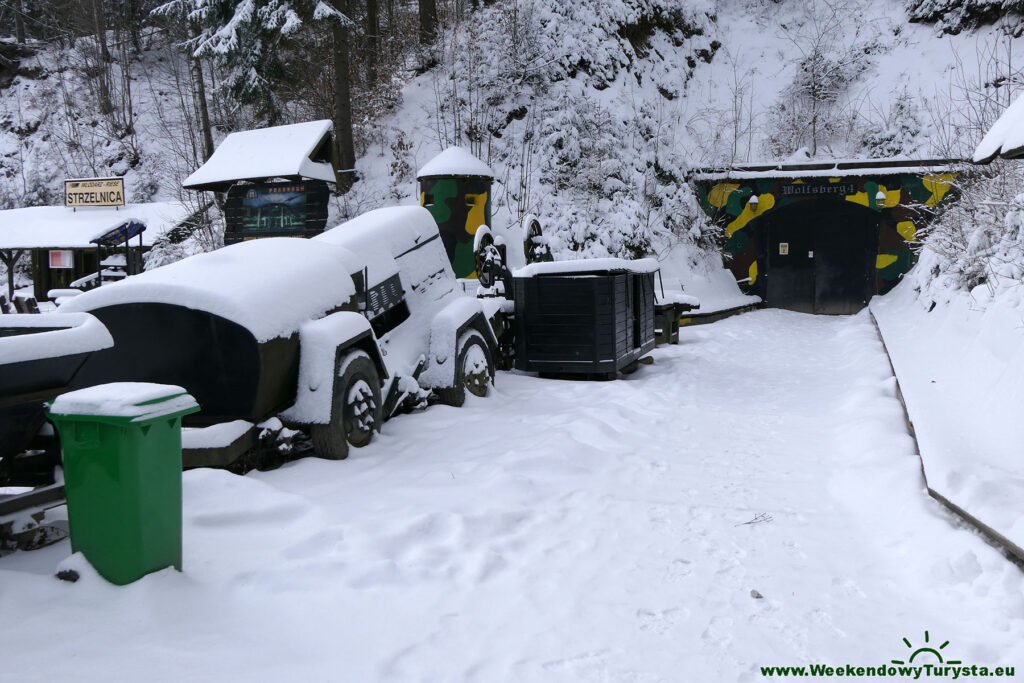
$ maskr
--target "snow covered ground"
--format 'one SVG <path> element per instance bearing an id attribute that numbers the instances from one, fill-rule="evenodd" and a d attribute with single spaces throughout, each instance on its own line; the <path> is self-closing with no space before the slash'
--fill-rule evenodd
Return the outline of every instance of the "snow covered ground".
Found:
<path id="1" fill-rule="evenodd" d="M 968 664 L 1024 666 L 1024 583 L 1020 571 L 927 496 L 884 352 L 866 312 L 848 319 L 765 310 L 682 331 L 679 346 L 657 349 L 654 364 L 616 383 L 572 382 L 501 373 L 493 395 L 456 409 L 439 406 L 388 422 L 381 437 L 342 463 L 305 459 L 271 472 L 240 475 L 201 469 L 185 473 L 185 572 L 163 571 L 122 589 L 106 585 L 73 557 L 67 544 L 0 558 L 0 671 L 18 681 L 292 680 L 369 681 L 763 681 L 759 666 L 811 663 L 874 666 L 908 658 L 907 644 L 950 642 L 942 654 Z M 52 578 L 58 566 L 77 566 L 84 575 L 75 585 Z"/>
<path id="2" fill-rule="evenodd" d="M 1018 546 L 1024 549 L 1024 469 L 1022 463 L 1024 424 L 1019 415 L 1024 393 L 1024 297 L 1016 290 L 992 299 L 985 284 L 970 294 L 961 291 L 929 312 L 927 297 L 918 301 L 909 281 L 887 296 L 874 299 L 872 306 L 891 356 L 920 445 L 929 486 L 934 490 Z"/>

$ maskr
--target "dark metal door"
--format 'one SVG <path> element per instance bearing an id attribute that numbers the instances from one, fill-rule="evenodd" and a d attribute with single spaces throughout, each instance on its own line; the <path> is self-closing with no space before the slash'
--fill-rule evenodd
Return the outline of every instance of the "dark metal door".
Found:
<path id="1" fill-rule="evenodd" d="M 877 250 L 878 220 L 876 216 L 865 211 L 844 208 L 828 212 L 820 211 L 814 216 L 815 230 L 815 283 L 814 312 L 826 314 L 854 314 L 866 305 L 871 293 L 872 258 Z"/>
<path id="2" fill-rule="evenodd" d="M 815 284 L 813 223 L 802 220 L 793 220 L 796 216 L 772 216 L 767 226 L 765 289 L 765 299 L 770 306 L 808 313 L 814 312 L 814 290 Z"/>
<path id="3" fill-rule="evenodd" d="M 759 260 L 765 267 L 763 292 L 766 303 L 770 306 L 802 312 L 828 314 L 853 314 L 865 306 L 873 291 L 874 260 L 877 250 L 879 223 L 877 214 L 852 203 L 826 200 L 804 202 L 786 207 L 765 218 L 764 239 Z"/>

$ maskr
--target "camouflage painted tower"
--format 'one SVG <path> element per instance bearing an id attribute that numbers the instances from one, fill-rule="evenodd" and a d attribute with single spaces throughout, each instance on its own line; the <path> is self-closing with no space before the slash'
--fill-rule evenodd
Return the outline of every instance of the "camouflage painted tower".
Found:
<path id="1" fill-rule="evenodd" d="M 476 278 L 473 249 L 474 237 L 480 225 L 491 226 L 491 190 L 494 174 L 486 164 L 461 147 L 450 147 L 422 166 L 417 176 L 420 186 L 420 204 L 429 210 L 438 226 L 442 240 L 456 276 L 460 278 Z"/>

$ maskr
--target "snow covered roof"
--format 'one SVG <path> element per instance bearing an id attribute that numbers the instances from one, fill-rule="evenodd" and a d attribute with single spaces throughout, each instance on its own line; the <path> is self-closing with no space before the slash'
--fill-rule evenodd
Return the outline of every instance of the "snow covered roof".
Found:
<path id="1" fill-rule="evenodd" d="M 442 176 L 447 177 L 479 177 L 494 178 L 494 174 L 489 166 L 462 147 L 454 146 L 448 148 L 426 163 L 418 172 L 417 179 Z"/>
<path id="2" fill-rule="evenodd" d="M 308 178 L 336 182 L 335 172 L 330 159 L 330 147 L 324 147 L 325 140 L 329 141 L 332 125 L 329 119 L 232 133 L 217 147 L 209 160 L 183 181 L 183 188 L 220 191 L 240 180 L 255 181 L 278 177 L 287 178 Z"/>
<path id="3" fill-rule="evenodd" d="M 977 147 L 972 158 L 975 163 L 988 163 L 998 156 L 1005 158 L 1015 158 L 1024 155 L 1024 94 L 1006 109 L 987 133 Z"/>
<path id="4" fill-rule="evenodd" d="M 211 252 L 201 254 L 88 291 L 61 306 L 59 312 L 88 311 L 119 304 L 145 302 L 170 304 L 207 312 L 235 322 L 249 330 L 258 342 L 293 334 L 304 321 L 320 317 L 356 293 L 349 267 L 357 259 L 352 253 L 339 246 L 304 239 L 280 237 L 245 241 Z"/>
<path id="5" fill-rule="evenodd" d="M 895 158 L 891 159 L 855 159 L 816 161 L 795 163 L 779 162 L 766 162 L 762 164 L 747 164 L 724 169 L 695 169 L 692 175 L 693 180 L 724 180 L 729 179 L 742 180 L 749 179 L 872 176 L 930 173 L 951 169 L 962 161 L 951 159 L 922 159 Z"/>
<path id="6" fill-rule="evenodd" d="M 92 240 L 131 220 L 140 222 L 147 227 L 141 234 L 143 246 L 151 246 L 156 239 L 181 223 L 190 215 L 191 210 L 178 202 L 154 202 L 125 206 L 116 211 L 113 207 L 93 208 L 85 207 L 76 209 L 56 206 L 30 207 L 0 211 L 0 249 L 63 248 L 95 248 Z M 134 237 L 132 243 L 138 243 Z"/>

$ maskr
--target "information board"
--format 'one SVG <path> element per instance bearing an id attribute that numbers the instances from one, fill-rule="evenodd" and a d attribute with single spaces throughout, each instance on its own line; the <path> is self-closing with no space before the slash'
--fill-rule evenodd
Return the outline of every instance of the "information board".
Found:
<path id="1" fill-rule="evenodd" d="M 306 180 L 293 182 L 238 184 L 229 189 L 225 212 L 226 222 L 225 242 L 230 243 L 241 240 L 273 236 L 310 237 L 323 231 L 326 221 L 329 190 L 323 181 Z"/>
<path id="2" fill-rule="evenodd" d="M 123 178 L 109 178 L 75 179 L 66 180 L 64 184 L 65 206 L 70 207 L 96 207 L 125 206 Z"/>

